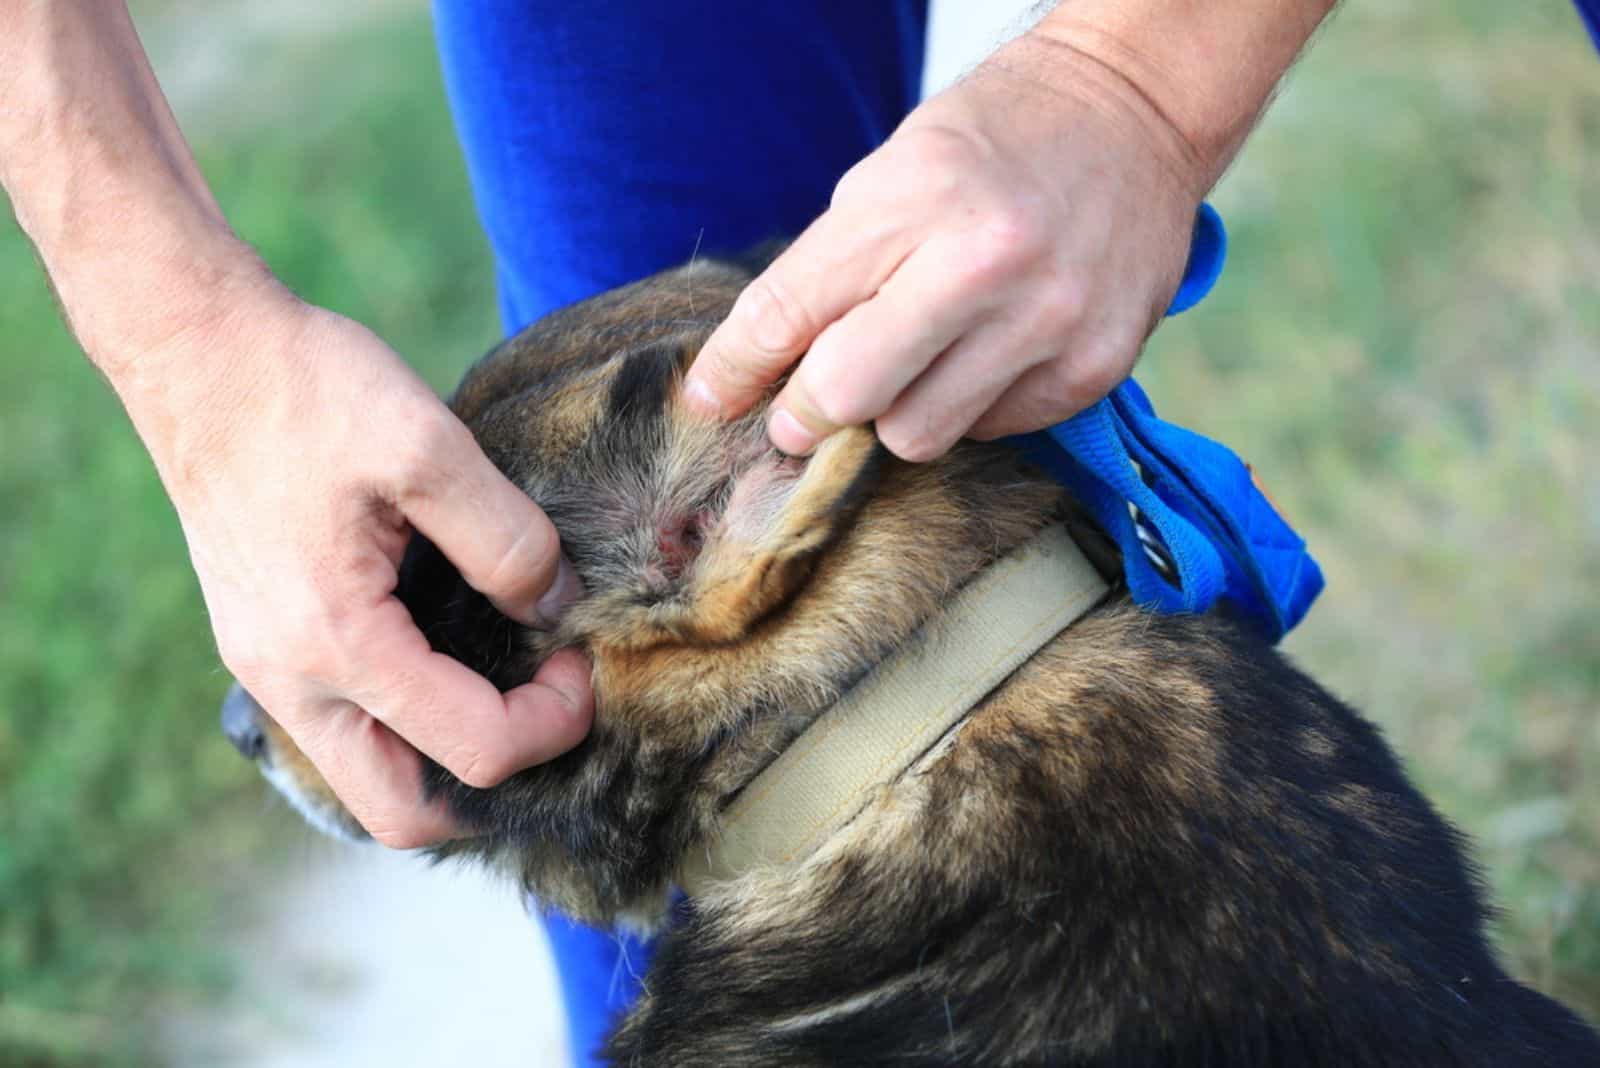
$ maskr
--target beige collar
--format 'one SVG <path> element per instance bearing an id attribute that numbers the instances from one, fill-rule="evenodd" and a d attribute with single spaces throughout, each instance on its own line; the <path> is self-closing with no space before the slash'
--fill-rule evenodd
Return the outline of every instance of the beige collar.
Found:
<path id="1" fill-rule="evenodd" d="M 678 882 L 691 894 L 759 867 L 788 867 L 799 863 L 862 810 L 873 790 L 897 778 L 961 722 L 975 705 L 1043 646 L 1087 612 L 1108 590 L 1107 584 L 1060 525 L 1048 527 L 1034 541 L 985 570 L 959 591 L 940 616 L 875 668 L 795 740 L 735 798 L 723 812 L 720 835 L 685 858 Z"/>

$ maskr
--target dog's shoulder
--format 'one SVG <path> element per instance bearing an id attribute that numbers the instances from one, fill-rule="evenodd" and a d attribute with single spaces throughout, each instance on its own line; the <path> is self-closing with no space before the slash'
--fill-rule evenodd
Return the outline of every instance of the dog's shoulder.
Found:
<path id="1" fill-rule="evenodd" d="M 707 1053 L 702 1036 L 764 1053 L 764 1064 L 919 1064 L 1228 1065 L 1573 1065 L 1600 1054 L 1593 1035 L 1565 1009 L 1514 982 L 1497 965 L 1486 938 L 1483 896 L 1458 834 L 1411 785 L 1377 729 L 1259 640 L 1217 617 L 1152 617 L 1123 600 L 1101 607 L 1059 637 L 982 704 L 939 758 L 880 794 L 845 832 L 798 872 L 751 877 L 692 909 L 651 977 L 656 995 L 617 1036 L 619 1059 L 650 1045 Z"/>

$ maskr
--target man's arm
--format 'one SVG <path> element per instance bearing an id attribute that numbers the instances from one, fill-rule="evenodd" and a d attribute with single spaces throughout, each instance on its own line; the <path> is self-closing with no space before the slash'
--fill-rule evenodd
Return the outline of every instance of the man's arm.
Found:
<path id="1" fill-rule="evenodd" d="M 1041 39 L 1057 42 L 1101 64 L 1144 97 L 1188 145 L 1207 189 L 1221 177 L 1270 101 L 1282 78 L 1318 27 L 1336 5 L 1338 0 L 1071 0 L 1057 5 L 1032 31 Z"/>
<path id="2" fill-rule="evenodd" d="M 941 454 L 963 435 L 990 438 L 1048 427 L 1100 399 L 1126 377 L 1181 279 L 1197 205 L 1237 152 L 1279 80 L 1335 0 L 1068 0 L 949 89 L 918 106 L 885 145 L 844 176 L 827 211 L 749 287 L 698 357 L 686 383 L 690 401 L 707 414 L 739 415 L 793 368 L 769 415 L 769 435 L 785 451 L 805 454 L 836 427 L 873 422 L 882 441 L 901 457 L 919 461 Z"/>
<path id="3" fill-rule="evenodd" d="M 411 847 L 451 835 L 448 814 L 422 805 L 416 746 L 471 784 L 486 785 L 575 744 L 587 730 L 591 707 L 587 661 L 574 651 L 550 659 L 534 682 L 505 695 L 455 661 L 433 653 L 393 594 L 398 563 L 413 525 L 428 534 L 476 587 L 523 621 L 545 626 L 577 591 L 549 520 L 487 461 L 463 426 L 393 352 L 357 324 L 296 300 L 229 229 L 166 105 L 124 5 L 102 0 L 0 0 L 0 176 L 19 222 L 36 245 L 76 338 L 122 399 L 178 511 L 225 662 L 290 733 L 365 827 L 386 844 Z"/>

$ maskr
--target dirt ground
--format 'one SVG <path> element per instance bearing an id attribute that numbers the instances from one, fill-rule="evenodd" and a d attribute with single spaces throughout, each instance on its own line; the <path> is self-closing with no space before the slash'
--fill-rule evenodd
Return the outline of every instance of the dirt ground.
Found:
<path id="1" fill-rule="evenodd" d="M 180 1068 L 353 1068 L 425 1064 L 469 1064 L 477 1068 L 556 1067 L 567 1062 L 559 996 L 542 932 L 523 911 L 515 892 L 475 871 L 432 867 L 419 857 L 319 840 L 311 841 L 265 899 L 273 904 L 261 926 L 240 931 L 230 951 L 244 980 L 220 1011 L 173 1021 L 173 1063 Z"/>

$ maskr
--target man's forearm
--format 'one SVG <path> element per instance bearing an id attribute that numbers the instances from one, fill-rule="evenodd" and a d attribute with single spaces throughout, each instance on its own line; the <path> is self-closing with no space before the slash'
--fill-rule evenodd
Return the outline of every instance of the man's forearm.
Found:
<path id="1" fill-rule="evenodd" d="M 249 273 L 252 258 L 231 234 L 163 98 L 124 5 L 106 0 L 0 0 L 0 177 L 19 222 L 38 249 L 80 342 L 122 392 L 127 377 L 136 377 L 133 362 L 159 349 L 168 334 L 187 329 L 209 302 L 206 293 L 233 272 Z"/>
<path id="2" fill-rule="evenodd" d="M 1034 33 L 1088 55 L 1131 83 L 1175 129 L 1189 148 L 1207 187 L 1221 176 L 1270 99 L 1277 84 L 1337 0 L 1064 0 L 1035 27 Z"/>

